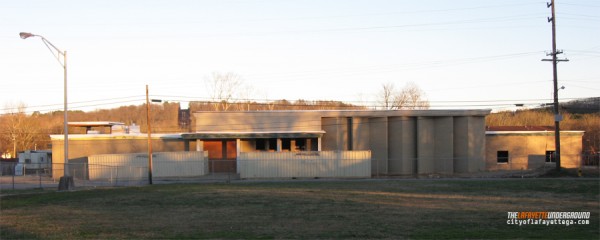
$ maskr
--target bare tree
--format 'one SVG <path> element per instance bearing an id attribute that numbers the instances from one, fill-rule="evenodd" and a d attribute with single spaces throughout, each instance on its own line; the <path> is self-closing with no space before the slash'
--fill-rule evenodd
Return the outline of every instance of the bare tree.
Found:
<path id="1" fill-rule="evenodd" d="M 395 91 L 395 87 L 393 83 L 388 82 L 382 85 L 382 88 L 377 97 L 379 99 L 380 107 L 381 105 L 384 109 L 389 110 L 393 109 Z"/>
<path id="2" fill-rule="evenodd" d="M 386 83 L 382 85 L 382 88 L 378 95 L 379 102 L 381 106 L 385 109 L 390 110 L 404 110 L 425 109 L 429 109 L 430 105 L 425 93 L 418 85 L 412 82 L 408 82 L 400 91 L 396 91 L 393 83 Z"/>
<path id="3" fill-rule="evenodd" d="M 241 77 L 233 72 L 223 73 L 215 72 L 205 81 L 207 89 L 209 92 L 211 101 L 213 102 L 213 106 L 215 111 L 227 111 L 230 107 L 234 98 L 238 93 L 239 89 L 243 82 Z"/>
<path id="4" fill-rule="evenodd" d="M 430 105 L 425 93 L 418 85 L 412 82 L 408 82 L 404 87 L 394 98 L 394 109 L 414 109 L 416 110 L 429 109 Z"/>

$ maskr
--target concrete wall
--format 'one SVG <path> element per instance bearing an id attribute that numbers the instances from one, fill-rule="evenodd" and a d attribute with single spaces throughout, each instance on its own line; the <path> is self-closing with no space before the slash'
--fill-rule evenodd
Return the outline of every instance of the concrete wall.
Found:
<path id="1" fill-rule="evenodd" d="M 434 130 L 435 134 L 434 143 L 434 171 L 437 173 L 450 174 L 454 173 L 454 138 L 453 117 L 440 117 L 435 119 L 434 124 Z"/>
<path id="2" fill-rule="evenodd" d="M 346 150 L 347 142 L 346 143 L 347 135 L 347 126 L 344 118 L 329 117 L 321 119 L 322 129 L 328 134 L 324 134 L 322 138 L 322 151 L 339 151 Z"/>
<path id="3" fill-rule="evenodd" d="M 457 173 L 464 173 L 480 171 L 485 169 L 485 134 L 485 117 L 469 116 L 467 117 L 454 117 L 454 164 L 456 174 Z"/>
<path id="4" fill-rule="evenodd" d="M 148 152 L 148 144 L 147 135 L 110 135 L 106 134 L 96 135 L 78 135 L 69 135 L 69 163 L 85 161 L 89 155 L 110 154 L 135 153 Z M 153 136 L 152 142 L 153 152 L 169 152 L 186 151 L 190 148 L 189 144 L 194 145 L 191 149 L 195 148 L 195 143 L 188 143 L 184 140 L 169 136 L 165 137 L 157 134 Z M 64 141 L 62 135 L 51 135 L 53 162 L 53 178 L 57 179 L 63 176 L 64 172 L 63 166 L 64 162 Z"/>
<path id="5" fill-rule="evenodd" d="M 533 169 L 543 167 L 554 167 L 556 163 L 545 163 L 545 159 L 546 151 L 555 151 L 554 132 L 530 132 L 512 133 L 506 132 L 501 134 L 493 133 L 486 134 L 486 169 L 491 170 L 514 170 Z M 561 166 L 567 168 L 576 168 L 580 166 L 581 162 L 582 140 L 583 132 L 566 132 L 561 132 Z M 497 151 L 509 151 L 509 163 L 497 163 Z"/>
<path id="6" fill-rule="evenodd" d="M 434 160 L 435 148 L 435 136 L 434 119 L 430 117 L 419 117 L 417 120 L 417 172 L 418 174 L 433 173 L 435 172 Z"/>
<path id="7" fill-rule="evenodd" d="M 369 119 L 364 117 L 354 117 L 352 122 L 353 126 L 352 125 L 353 135 L 353 146 L 352 150 L 370 150 L 370 134 Z"/>
<path id="8" fill-rule="evenodd" d="M 416 118 L 410 117 L 390 117 L 388 120 L 388 129 L 389 153 L 388 157 L 389 165 L 389 174 L 400 175 L 412 174 L 416 172 L 417 161 L 416 136 Z"/>
<path id="9" fill-rule="evenodd" d="M 198 132 L 211 131 L 242 132 L 259 131 L 257 132 L 274 131 L 287 131 L 291 130 L 300 131 L 310 131 L 321 130 L 321 116 L 313 114 L 298 114 L 292 111 L 250 111 L 246 112 L 199 112 L 194 114 L 196 126 L 194 130 Z"/>
<path id="10" fill-rule="evenodd" d="M 371 159 L 373 175 L 388 174 L 388 130 L 388 123 L 387 118 L 382 117 L 378 118 L 369 118 L 369 129 L 370 135 L 369 139 L 372 161 Z"/>
<path id="11" fill-rule="evenodd" d="M 352 111 L 265 111 L 243 112 L 199 112 L 194 114 L 197 120 L 196 131 L 324 131 L 321 141 L 321 151 L 370 150 L 372 155 L 372 175 L 401 175 L 438 173 L 444 174 L 478 172 L 485 168 L 485 116 L 491 111 L 487 110 L 419 110 L 397 111 Z"/>

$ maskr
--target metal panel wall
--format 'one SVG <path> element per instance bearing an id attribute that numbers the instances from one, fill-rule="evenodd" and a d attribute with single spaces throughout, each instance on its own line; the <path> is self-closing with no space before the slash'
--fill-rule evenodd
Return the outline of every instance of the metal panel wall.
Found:
<path id="1" fill-rule="evenodd" d="M 144 153 L 135 153 L 131 154 L 113 154 L 93 155 L 88 157 L 88 172 L 89 180 L 114 179 L 138 179 L 147 178 L 148 168 L 148 155 Z M 153 153 L 153 177 L 185 177 L 200 176 L 208 174 L 208 159 L 207 152 L 161 152 L 157 153 Z"/>
<path id="2" fill-rule="evenodd" d="M 241 178 L 291 178 L 295 177 L 304 178 L 327 177 L 356 177 L 367 178 L 371 176 L 371 155 L 370 151 L 322 151 L 320 152 L 242 152 L 239 157 L 238 162 L 238 166 Z"/>

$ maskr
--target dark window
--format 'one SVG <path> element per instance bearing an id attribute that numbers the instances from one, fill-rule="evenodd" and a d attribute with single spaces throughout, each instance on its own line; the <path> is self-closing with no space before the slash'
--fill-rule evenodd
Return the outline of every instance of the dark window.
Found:
<path id="1" fill-rule="evenodd" d="M 306 139 L 305 139 L 297 138 L 299 139 L 295 139 L 295 143 L 296 145 L 294 150 L 297 151 L 305 151 L 306 149 Z"/>
<path id="2" fill-rule="evenodd" d="M 256 150 L 267 150 L 266 148 L 266 144 L 268 140 L 266 139 L 256 139 Z"/>
<path id="3" fill-rule="evenodd" d="M 507 151 L 498 151 L 497 154 L 497 163 L 508 163 L 509 161 L 509 152 Z"/>
<path id="4" fill-rule="evenodd" d="M 556 161 L 556 156 L 555 151 L 546 151 L 545 160 L 546 163 L 555 163 Z"/>
<path id="5" fill-rule="evenodd" d="M 277 148 L 277 139 L 275 138 L 271 138 L 267 141 L 269 141 L 269 146 L 268 150 L 276 150 Z"/>
<path id="6" fill-rule="evenodd" d="M 282 151 L 291 151 L 291 139 L 283 138 L 285 139 L 281 139 L 282 143 Z"/>

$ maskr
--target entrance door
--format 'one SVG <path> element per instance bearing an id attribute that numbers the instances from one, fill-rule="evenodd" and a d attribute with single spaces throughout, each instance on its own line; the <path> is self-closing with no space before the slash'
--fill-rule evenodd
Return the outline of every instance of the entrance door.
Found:
<path id="1" fill-rule="evenodd" d="M 209 163 L 209 168 L 210 172 L 221 173 L 236 173 L 236 161 L 237 157 L 236 140 L 226 139 L 228 140 L 206 140 L 203 147 L 205 151 L 208 151 Z"/>

